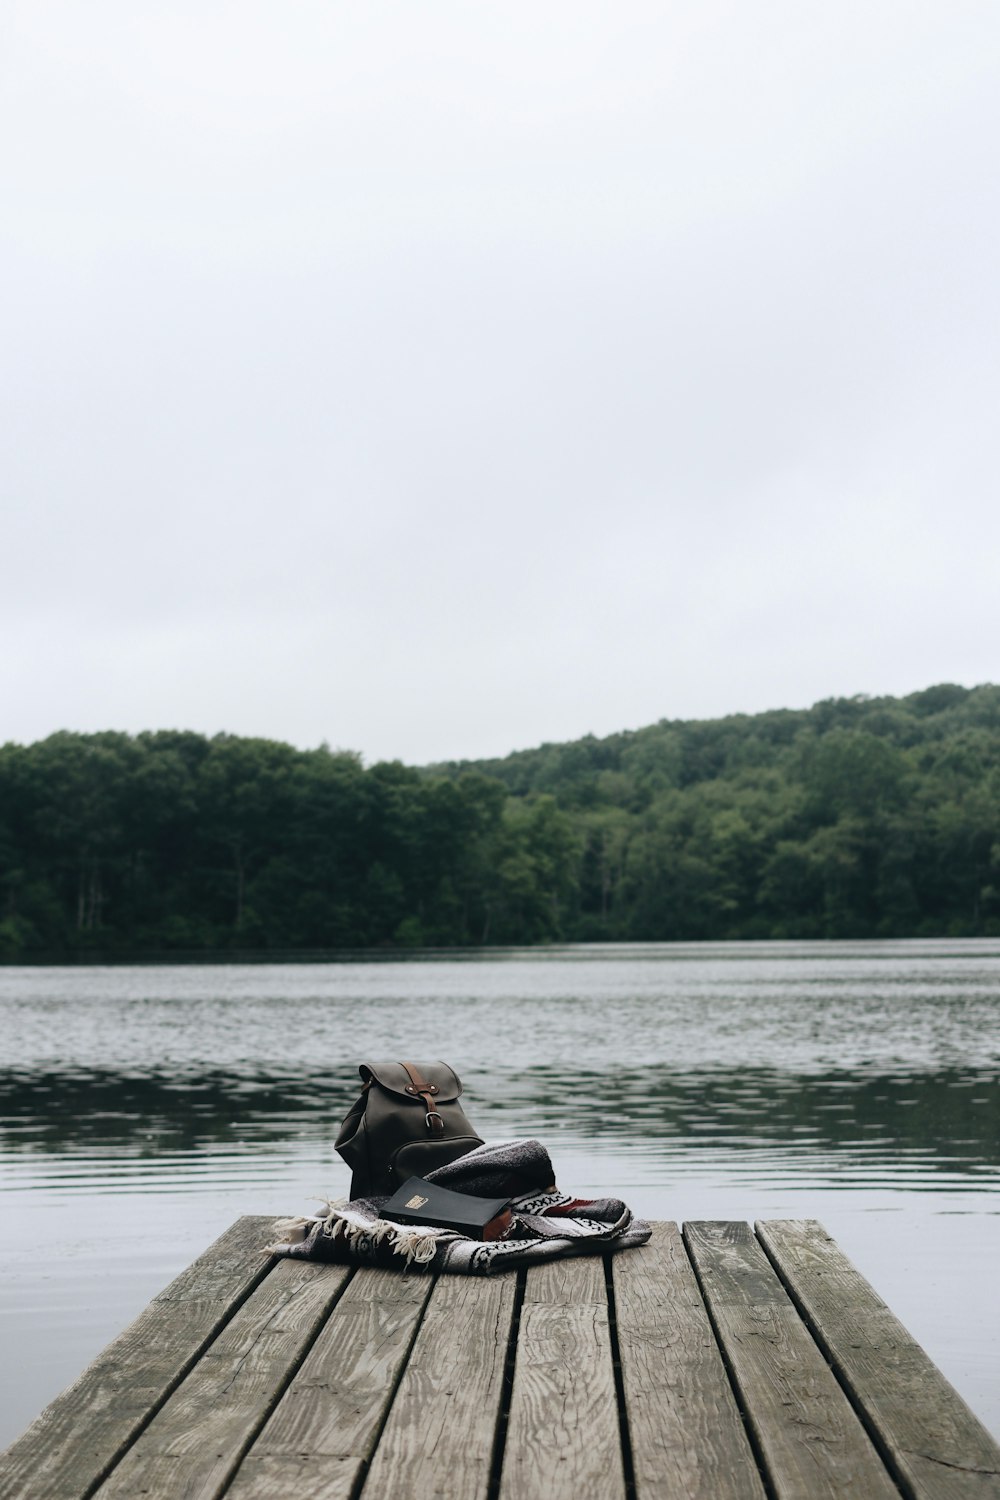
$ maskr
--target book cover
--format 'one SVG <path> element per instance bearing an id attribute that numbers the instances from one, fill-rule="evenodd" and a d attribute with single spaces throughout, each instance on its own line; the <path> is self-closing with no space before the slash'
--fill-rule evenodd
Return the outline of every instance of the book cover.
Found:
<path id="1" fill-rule="evenodd" d="M 418 1177 L 411 1177 L 392 1196 L 381 1209 L 380 1217 L 401 1224 L 428 1225 L 452 1230 L 469 1238 L 481 1240 L 493 1240 L 505 1237 L 511 1225 L 510 1199 L 501 1198 L 479 1198 L 439 1186 Z"/>

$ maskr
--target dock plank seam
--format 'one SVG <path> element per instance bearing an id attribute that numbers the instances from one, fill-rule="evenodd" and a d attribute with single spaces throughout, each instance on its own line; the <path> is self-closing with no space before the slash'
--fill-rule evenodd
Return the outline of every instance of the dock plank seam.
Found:
<path id="1" fill-rule="evenodd" d="M 599 1256 L 575 1255 L 528 1268 L 499 1500 L 624 1500 L 624 1477 L 609 1336 L 604 1266 Z"/>
<path id="2" fill-rule="evenodd" d="M 803 1322 L 829 1366 L 833 1375 L 856 1414 L 891 1476 L 906 1500 L 917 1500 L 916 1492 L 896 1463 L 890 1449 L 834 1357 L 831 1349 L 791 1279 L 783 1269 L 781 1264 L 755 1226 L 754 1231 L 757 1240 Z"/>
<path id="3" fill-rule="evenodd" d="M 893 1480 L 906 1500 L 920 1500 L 919 1490 L 900 1467 L 896 1454 L 858 1392 L 833 1348 L 827 1339 L 792 1277 L 755 1226 L 755 1236 L 809 1333 L 826 1360 L 836 1381 L 841 1388 Z M 1000 1470 L 957 1463 L 923 1450 L 901 1448 L 900 1452 L 952 1470 L 995 1478 Z"/>
<path id="4" fill-rule="evenodd" d="M 248 1300 L 277 1265 L 277 1258 L 273 1256 L 263 1263 L 259 1277 L 248 1283 L 243 1293 L 228 1307 L 226 1312 L 208 1333 L 201 1345 L 194 1349 L 188 1361 L 179 1369 L 175 1379 L 165 1386 L 159 1398 L 147 1411 L 127 1438 L 109 1460 L 105 1469 L 83 1492 L 82 1500 L 89 1500 L 105 1482 L 127 1453 L 143 1435 L 152 1422 Z"/>
<path id="5" fill-rule="evenodd" d="M 277 1257 L 271 1256 L 263 1261 L 260 1274 L 252 1281 L 248 1282 L 242 1294 L 230 1304 L 225 1313 L 207 1334 L 201 1345 L 194 1349 L 189 1359 L 178 1371 L 175 1379 L 165 1386 L 159 1398 L 137 1422 L 135 1427 L 110 1457 L 105 1467 L 81 1493 L 81 1500 L 90 1500 L 106 1482 L 123 1459 L 144 1434 L 153 1421 L 249 1299 L 278 1264 Z"/>
<path id="6" fill-rule="evenodd" d="M 622 1455 L 626 1500 L 636 1500 L 636 1486 L 631 1435 L 624 1389 L 624 1381 L 618 1332 L 617 1311 L 611 1256 L 604 1257 L 605 1280 L 614 1383 L 619 1422 L 619 1438 Z"/>
<path id="7" fill-rule="evenodd" d="M 262 1233 L 268 1221 L 262 1216 L 243 1216 L 150 1302 L 137 1318 L 127 1326 L 80 1376 L 48 1406 L 18 1439 L 0 1456 L 0 1497 L 42 1494 L 75 1500 L 91 1500 L 120 1462 L 240 1310 L 276 1267 L 278 1258 L 261 1253 L 258 1263 L 224 1305 L 217 1309 L 202 1334 L 156 1392 L 148 1407 L 131 1415 L 127 1427 L 104 1460 L 95 1465 L 88 1479 L 78 1479 L 59 1469 L 46 1473 L 27 1491 L 19 1482 L 16 1491 L 9 1486 L 25 1444 L 34 1441 L 43 1423 L 73 1399 L 88 1376 L 107 1365 L 108 1355 L 147 1320 L 152 1309 L 168 1308 L 198 1266 L 214 1267 L 212 1257 L 222 1246 L 231 1254 L 230 1240 L 240 1233 Z M 45 1491 L 38 1489 L 38 1483 L 45 1483 Z"/>
<path id="8" fill-rule="evenodd" d="M 525 1296 L 527 1276 L 525 1269 L 516 1272 L 517 1280 L 504 1368 L 503 1393 L 497 1418 L 486 1500 L 497 1500 L 499 1496 L 513 1388 L 517 1349 L 520 1331 L 521 1313 Z"/>
<path id="9" fill-rule="evenodd" d="M 687 1258 L 693 1272 L 731 1391 L 768 1500 L 778 1500 L 777 1492 L 752 1422 L 724 1340 L 721 1334 L 716 1315 L 706 1291 L 705 1283 L 688 1241 L 688 1227 L 686 1223 L 681 1226 L 681 1236 Z"/>
<path id="10" fill-rule="evenodd" d="M 692 1222 L 684 1227 L 691 1255 L 702 1271 L 705 1302 L 717 1318 L 719 1335 L 731 1353 L 733 1377 L 743 1387 L 750 1423 L 759 1440 L 762 1461 L 778 1495 L 797 1500 L 834 1500 L 849 1493 L 887 1500 L 902 1493 L 892 1470 L 887 1467 L 828 1362 L 747 1222 Z"/>
<path id="11" fill-rule="evenodd" d="M 413 1330 L 403 1357 L 399 1363 L 381 1419 L 376 1428 L 369 1456 L 362 1459 L 358 1477 L 351 1489 L 350 1500 L 359 1500 L 363 1493 L 373 1460 L 379 1449 L 380 1442 L 408 1366 L 422 1326 L 427 1316 L 432 1294 L 440 1277 L 434 1275 L 429 1294 L 423 1303 L 418 1316 L 414 1322 Z"/>
<path id="12" fill-rule="evenodd" d="M 241 1464 L 251 1449 L 299 1370 L 356 1275 L 356 1268 L 351 1268 L 332 1299 L 324 1317 L 318 1323 L 311 1336 L 304 1344 L 298 1357 L 287 1367 L 284 1380 L 275 1390 L 269 1403 L 262 1405 L 257 1423 L 248 1432 L 245 1440 L 236 1451 L 230 1464 L 218 1488 L 218 1493 L 224 1495 L 229 1488 Z M 254 1350 L 251 1346 L 237 1364 L 224 1390 L 231 1389 L 243 1367 Z M 254 1347 L 283 1309 L 275 1309 L 271 1318 L 257 1330 L 253 1343 Z"/>

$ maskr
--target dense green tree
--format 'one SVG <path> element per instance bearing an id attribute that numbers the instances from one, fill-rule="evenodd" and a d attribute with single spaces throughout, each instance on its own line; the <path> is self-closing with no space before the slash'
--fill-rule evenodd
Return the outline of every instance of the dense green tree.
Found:
<path id="1" fill-rule="evenodd" d="M 639 730 L 517 753 L 500 761 L 415 768 L 394 762 L 365 767 L 356 755 L 225 735 L 209 738 L 188 732 L 56 734 L 32 746 L 0 746 L 0 957 L 211 949 L 300 949 L 586 940 L 1000 934 L 1000 687 L 943 684 L 901 699 L 831 699 L 808 709 L 694 722 L 667 721 Z"/>

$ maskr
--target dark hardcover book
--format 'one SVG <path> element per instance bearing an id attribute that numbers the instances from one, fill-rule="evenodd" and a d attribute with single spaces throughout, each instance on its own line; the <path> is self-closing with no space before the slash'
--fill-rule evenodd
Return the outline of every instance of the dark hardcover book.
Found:
<path id="1" fill-rule="evenodd" d="M 509 1230 L 511 1221 L 510 1200 L 503 1198 L 481 1198 L 454 1191 L 412 1176 L 386 1203 L 380 1211 L 380 1217 L 402 1224 L 427 1225 L 453 1230 L 469 1238 L 486 1241 L 503 1238 Z"/>

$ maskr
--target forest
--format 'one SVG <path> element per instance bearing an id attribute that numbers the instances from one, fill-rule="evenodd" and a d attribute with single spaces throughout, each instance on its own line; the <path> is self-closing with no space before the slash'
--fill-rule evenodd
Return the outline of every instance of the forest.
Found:
<path id="1" fill-rule="evenodd" d="M 823 701 L 811 707 L 699 721 L 665 720 L 642 729 L 519 752 L 497 760 L 410 767 L 396 761 L 365 766 L 358 755 L 325 747 L 303 750 L 270 740 L 180 731 L 57 733 L 38 743 L 0 747 L 0 958 L 8 962 L 126 956 L 474 946 L 548 942 L 1000 935 L 1000 687 L 943 684 L 900 698 L 860 696 Z"/>

